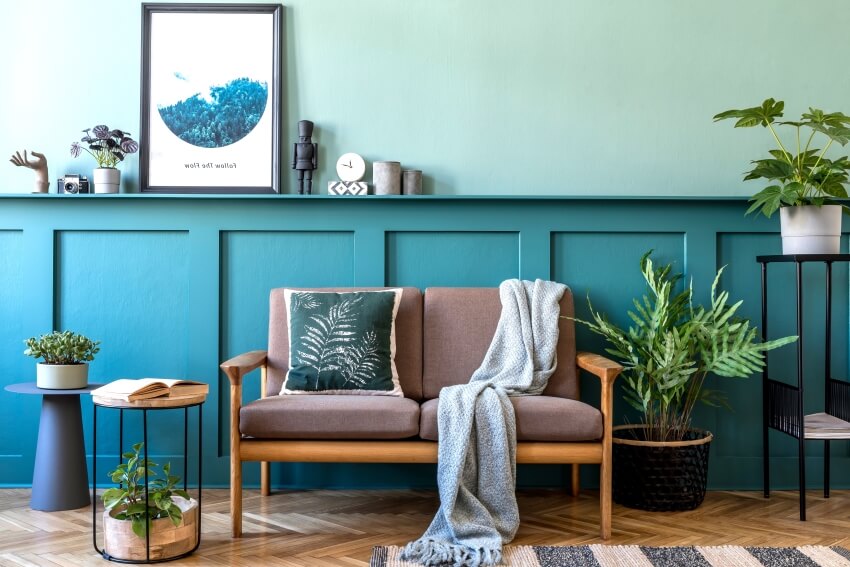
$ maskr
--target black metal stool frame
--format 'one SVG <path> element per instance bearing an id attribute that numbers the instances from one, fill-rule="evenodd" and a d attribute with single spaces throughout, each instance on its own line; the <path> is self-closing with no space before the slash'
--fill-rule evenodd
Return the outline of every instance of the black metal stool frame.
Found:
<path id="1" fill-rule="evenodd" d="M 195 552 L 200 544 L 201 537 L 202 485 L 203 463 L 202 434 L 203 430 L 202 421 L 202 402 L 183 406 L 154 408 L 150 407 L 118 407 L 93 403 L 92 459 L 92 538 L 93 547 L 103 558 L 113 562 L 129 564 L 148 564 L 168 562 L 186 557 Z M 143 439 L 144 457 L 146 464 L 148 460 L 148 411 L 184 410 L 184 475 L 183 482 L 184 490 L 188 490 L 188 420 L 189 408 L 198 407 L 198 478 L 197 499 L 198 503 L 197 542 L 193 549 L 180 555 L 165 559 L 150 559 L 150 524 L 146 530 L 146 560 L 140 560 L 124 559 L 111 556 L 105 550 L 101 550 L 97 544 L 97 512 L 98 508 L 96 491 L 97 481 L 97 413 L 98 407 L 119 410 L 119 465 L 123 460 L 123 438 L 124 410 L 141 411 L 143 416 Z M 145 469 L 145 500 L 146 510 L 149 504 L 148 493 L 148 480 L 147 469 Z"/>

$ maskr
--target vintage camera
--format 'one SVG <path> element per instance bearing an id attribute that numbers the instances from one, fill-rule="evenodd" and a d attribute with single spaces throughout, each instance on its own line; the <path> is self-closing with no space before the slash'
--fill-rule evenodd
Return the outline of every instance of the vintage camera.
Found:
<path id="1" fill-rule="evenodd" d="M 59 178 L 57 182 L 58 188 L 58 193 L 76 194 L 85 193 L 90 193 L 88 177 L 81 176 L 76 174 L 66 174 L 64 178 Z"/>

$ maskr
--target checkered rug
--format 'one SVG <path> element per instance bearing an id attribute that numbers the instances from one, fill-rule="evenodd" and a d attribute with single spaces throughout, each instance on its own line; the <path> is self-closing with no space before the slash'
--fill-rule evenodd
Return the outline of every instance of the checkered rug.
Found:
<path id="1" fill-rule="evenodd" d="M 507 546 L 504 551 L 504 565 L 511 567 L 576 567 L 580 566 L 597 567 L 850 567 L 850 551 L 840 547 L 811 546 L 795 547 L 739 547 L 735 546 L 669 547 L 589 545 L 585 546 Z M 370 567 L 416 567 L 416 565 L 398 559 L 402 548 L 393 546 L 373 548 Z"/>

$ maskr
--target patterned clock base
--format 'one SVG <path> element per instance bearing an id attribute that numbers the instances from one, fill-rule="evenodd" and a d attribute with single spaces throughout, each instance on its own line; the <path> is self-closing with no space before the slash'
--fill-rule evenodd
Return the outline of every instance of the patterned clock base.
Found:
<path id="1" fill-rule="evenodd" d="M 353 182 L 337 181 L 328 181 L 328 195 L 338 195 L 342 196 L 349 195 L 368 195 L 368 183 L 357 181 Z"/>

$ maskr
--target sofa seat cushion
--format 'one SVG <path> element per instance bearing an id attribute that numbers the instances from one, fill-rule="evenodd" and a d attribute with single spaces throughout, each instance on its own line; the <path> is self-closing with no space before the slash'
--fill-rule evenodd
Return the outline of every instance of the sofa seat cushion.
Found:
<path id="1" fill-rule="evenodd" d="M 518 441 L 567 442 L 597 441 L 602 437 L 603 431 L 601 411 L 580 401 L 550 396 L 521 396 L 510 398 L 515 411 Z M 437 416 L 439 399 L 431 399 L 421 405 L 420 438 L 434 441 L 438 440 Z"/>
<path id="2" fill-rule="evenodd" d="M 419 428 L 420 409 L 418 402 L 404 397 L 376 396 L 324 395 L 320 396 L 273 396 L 253 401 L 242 407 L 240 413 L 240 430 L 242 434 L 256 438 L 279 439 L 400 439 L 417 436 Z"/>

